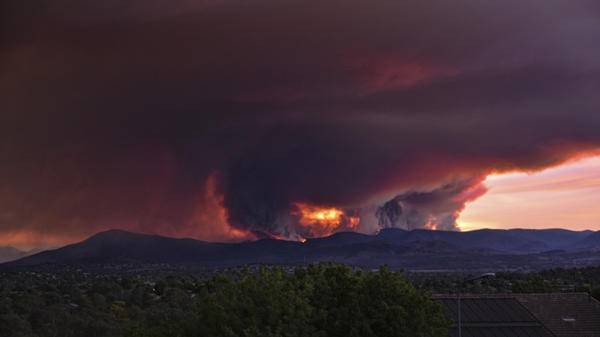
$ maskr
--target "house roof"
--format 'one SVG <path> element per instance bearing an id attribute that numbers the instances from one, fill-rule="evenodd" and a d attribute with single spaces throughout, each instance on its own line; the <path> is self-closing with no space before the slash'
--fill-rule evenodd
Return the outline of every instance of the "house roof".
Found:
<path id="1" fill-rule="evenodd" d="M 516 294 L 515 297 L 549 329 L 558 337 L 600 337 L 600 303 L 586 293 L 566 293 L 562 294 Z"/>
<path id="2" fill-rule="evenodd" d="M 466 296 L 461 296 L 460 303 L 462 337 L 555 337 L 552 333 L 524 306 L 513 296 L 493 296 L 487 297 L 484 295 L 470 295 Z M 454 322 L 451 333 L 452 336 L 459 336 L 458 313 L 458 309 L 459 301 L 457 296 L 439 296 L 434 296 L 443 306 L 447 317 Z"/>

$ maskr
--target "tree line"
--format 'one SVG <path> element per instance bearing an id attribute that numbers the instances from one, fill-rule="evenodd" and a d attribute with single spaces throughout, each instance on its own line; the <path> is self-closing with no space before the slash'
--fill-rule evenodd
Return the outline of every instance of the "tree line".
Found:
<path id="1" fill-rule="evenodd" d="M 429 298 L 426 292 L 415 288 L 401 273 L 383 268 L 377 271 L 361 271 L 343 265 L 321 264 L 287 270 L 276 267 L 262 267 L 257 270 L 239 269 L 206 277 L 183 274 L 160 276 L 131 275 L 123 273 L 105 274 L 79 271 L 61 272 L 16 272 L 0 274 L 0 336 L 22 337 L 81 336 L 168 337 L 205 336 L 292 337 L 311 336 L 318 337 L 339 336 L 362 337 L 390 336 L 433 337 L 447 337 L 450 325 L 439 304 Z"/>

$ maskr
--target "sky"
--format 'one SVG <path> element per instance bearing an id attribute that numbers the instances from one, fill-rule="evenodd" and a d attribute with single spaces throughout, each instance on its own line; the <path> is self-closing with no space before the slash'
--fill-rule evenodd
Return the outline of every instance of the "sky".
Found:
<path id="1" fill-rule="evenodd" d="M 507 0 L 503 2 L 426 0 L 258 0 L 254 1 L 228 0 L 54 0 L 22 1 L 0 0 L 0 243 L 23 247 L 52 246 L 80 240 L 94 233 L 113 228 L 214 241 L 236 241 L 270 237 L 297 240 L 348 230 L 373 233 L 385 227 L 438 229 L 531 227 L 598 228 L 596 213 L 587 207 L 598 194 L 583 185 L 593 184 L 592 166 L 574 170 L 572 161 L 595 155 L 600 149 L 600 3 L 595 0 Z"/>
<path id="2" fill-rule="evenodd" d="M 514 173 L 494 174 L 487 177 L 484 183 L 489 191 L 478 199 L 467 204 L 458 221 L 462 230 L 470 230 L 483 227 L 503 229 L 508 228 L 567 228 L 575 230 L 600 230 L 600 212 L 598 205 L 600 198 L 600 157 L 594 156 L 541 171 L 532 173 Z"/>

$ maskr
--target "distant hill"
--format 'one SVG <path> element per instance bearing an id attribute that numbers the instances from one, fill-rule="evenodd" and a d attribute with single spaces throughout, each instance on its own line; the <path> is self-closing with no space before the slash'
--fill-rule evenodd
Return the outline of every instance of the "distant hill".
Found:
<path id="1" fill-rule="evenodd" d="M 285 255 L 291 253 L 287 247 L 302 245 L 296 242 L 277 240 L 263 240 L 233 244 L 207 242 L 191 239 L 179 239 L 160 236 L 135 233 L 121 230 L 109 230 L 95 235 L 81 242 L 53 250 L 45 251 L 17 261 L 14 265 L 66 264 L 155 263 L 184 264 L 202 264 L 211 265 L 223 262 L 227 264 L 236 264 L 239 259 L 242 264 L 250 257 L 252 259 L 270 261 L 272 256 Z"/>
<path id="2" fill-rule="evenodd" d="M 25 252 L 10 246 L 0 246 L 0 263 L 16 260 L 23 257 L 27 255 L 27 253 Z"/>
<path id="3" fill-rule="evenodd" d="M 210 251 L 206 250 L 220 245 L 189 239 L 177 239 L 159 236 L 141 234 L 119 230 L 109 230 L 95 235 L 81 242 L 56 249 L 42 252 L 21 260 L 19 264 L 30 265 L 51 263 L 56 264 L 87 263 L 136 262 L 177 263 L 200 259 Z"/>
<path id="4" fill-rule="evenodd" d="M 471 249 L 478 248 L 494 250 L 507 253 L 533 253 L 567 248 L 594 233 L 590 231 L 580 232 L 560 229 L 532 230 L 519 229 L 503 230 L 485 229 L 465 232 L 449 231 L 439 231 L 419 229 L 410 231 L 401 229 L 389 228 L 391 229 L 382 229 L 376 236 L 348 232 L 335 234 L 329 237 L 308 240 L 308 243 L 319 245 L 335 245 L 361 242 L 382 241 L 396 244 L 423 241 L 443 241 L 454 245 L 462 249 Z"/>
<path id="5" fill-rule="evenodd" d="M 600 231 L 596 232 L 593 232 L 589 235 L 576 242 L 572 245 L 573 248 L 582 249 L 589 249 L 600 250 Z"/>
<path id="6" fill-rule="evenodd" d="M 386 264 L 392 267 L 418 270 L 463 269 L 536 269 L 560 266 L 571 266 L 600 264 L 600 257 L 590 253 L 600 248 L 600 232 L 578 232 L 559 229 L 537 230 L 492 230 L 488 229 L 464 232 L 421 230 L 384 229 L 375 235 L 368 235 L 350 232 L 338 233 L 328 237 L 311 239 L 303 243 L 292 241 L 268 239 L 238 243 L 214 243 L 189 239 L 179 239 L 114 230 L 99 233 L 81 242 L 53 250 L 46 251 L 2 265 L 6 267 L 21 267 L 47 265 L 93 265 L 154 264 L 181 265 L 209 267 L 224 267 L 257 263 L 280 264 L 298 264 L 310 262 L 333 261 L 368 267 L 376 267 Z"/>
<path id="7" fill-rule="evenodd" d="M 404 242 L 438 240 L 447 242 L 464 249 L 484 248 L 501 252 L 524 254 L 540 252 L 559 249 L 568 249 L 577 243 L 589 236 L 595 232 L 589 231 L 572 231 L 561 229 L 548 229 L 540 230 L 518 229 L 503 230 L 489 229 L 484 229 L 465 232 L 449 231 L 436 231 L 419 229 L 410 231 L 398 229 L 384 229 L 377 236 L 384 240 L 389 240 L 397 242 Z"/>

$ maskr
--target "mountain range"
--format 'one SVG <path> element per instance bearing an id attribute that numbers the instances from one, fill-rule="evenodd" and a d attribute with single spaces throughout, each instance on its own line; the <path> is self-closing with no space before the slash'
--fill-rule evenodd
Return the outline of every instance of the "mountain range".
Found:
<path id="1" fill-rule="evenodd" d="M 309 239 L 304 243 L 293 241 L 267 239 L 237 243 L 215 243 L 189 239 L 181 239 L 116 230 L 101 232 L 81 242 L 53 250 L 46 251 L 1 265 L 6 268 L 57 265 L 75 265 L 79 266 L 141 264 L 183 265 L 193 267 L 228 267 L 249 264 L 281 264 L 292 265 L 312 262 L 331 261 L 372 268 L 385 264 L 393 268 L 416 270 L 530 270 L 546 268 L 600 265 L 600 232 L 557 229 L 533 230 L 523 229 L 501 230 L 486 229 L 463 232 L 424 230 L 383 229 L 374 236 L 352 232 L 344 232 L 321 238 Z"/>
<path id="2" fill-rule="evenodd" d="M 11 246 L 0 246 L 0 263 L 7 262 L 19 259 L 26 256 L 39 252 L 39 250 L 25 251 L 20 250 Z"/>

